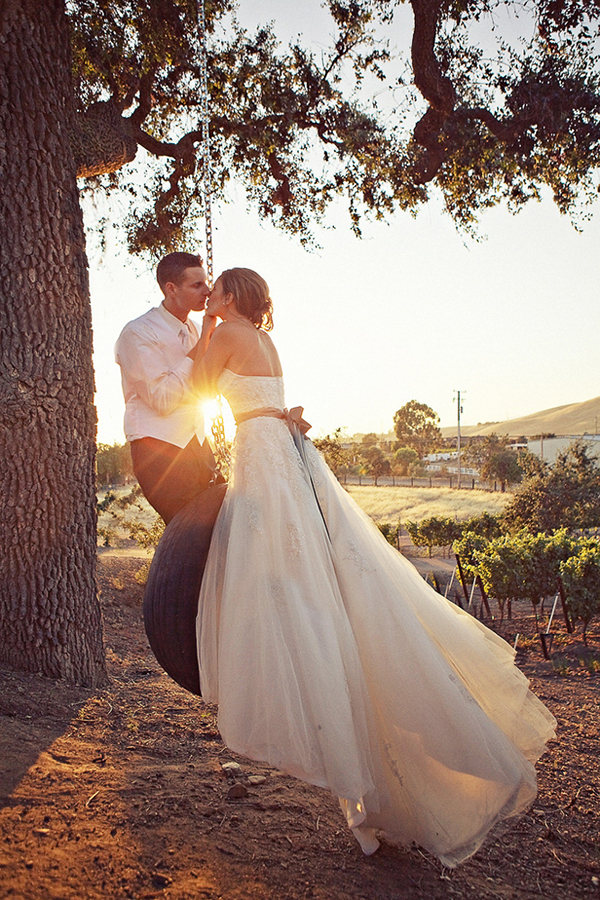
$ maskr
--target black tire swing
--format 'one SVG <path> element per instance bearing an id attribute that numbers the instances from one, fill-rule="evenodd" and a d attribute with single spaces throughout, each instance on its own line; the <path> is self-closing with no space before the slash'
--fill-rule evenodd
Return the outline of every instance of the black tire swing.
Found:
<path id="1" fill-rule="evenodd" d="M 188 691 L 201 697 L 195 625 L 200 587 L 208 554 L 213 528 L 226 492 L 227 484 L 219 483 L 208 487 L 177 513 L 167 526 L 156 549 L 150 568 L 143 601 L 144 626 L 151 648 L 158 662 L 171 678 Z M 200 49 L 200 71 L 203 106 L 202 138 L 204 162 L 204 206 L 206 230 L 206 265 L 209 283 L 213 281 L 212 226 L 210 203 L 210 156 L 204 3 L 200 0 L 198 7 L 198 26 Z"/>
<path id="2" fill-rule="evenodd" d="M 182 687 L 194 694 L 201 696 L 196 639 L 196 617 L 200 588 L 210 544 L 213 527 L 225 495 L 227 485 L 219 482 L 202 492 L 176 514 L 166 528 L 157 547 L 151 564 L 143 601 L 144 626 L 151 648 L 161 667 Z"/>

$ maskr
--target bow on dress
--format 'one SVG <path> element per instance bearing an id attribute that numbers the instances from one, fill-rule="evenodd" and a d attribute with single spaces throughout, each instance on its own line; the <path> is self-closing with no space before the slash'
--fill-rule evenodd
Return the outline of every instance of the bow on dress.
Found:
<path id="1" fill-rule="evenodd" d="M 291 410 L 284 409 L 283 411 L 285 414 L 291 431 L 292 427 L 291 423 L 294 422 L 304 436 L 312 426 L 305 420 L 304 420 L 302 416 L 304 408 L 300 406 L 292 408 Z"/>

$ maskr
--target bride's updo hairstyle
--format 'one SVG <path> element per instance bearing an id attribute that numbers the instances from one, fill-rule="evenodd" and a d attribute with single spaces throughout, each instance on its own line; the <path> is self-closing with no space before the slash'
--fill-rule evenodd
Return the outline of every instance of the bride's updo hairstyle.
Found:
<path id="1" fill-rule="evenodd" d="M 222 272 L 220 276 L 224 292 L 233 294 L 238 312 L 253 323 L 258 328 L 262 328 L 266 331 L 273 329 L 272 304 L 267 283 L 260 275 L 251 269 L 237 267 Z"/>

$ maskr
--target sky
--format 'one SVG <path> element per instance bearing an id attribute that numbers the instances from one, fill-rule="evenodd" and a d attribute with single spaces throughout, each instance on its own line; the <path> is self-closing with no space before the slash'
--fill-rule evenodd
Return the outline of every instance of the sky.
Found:
<path id="1" fill-rule="evenodd" d="M 442 427 L 457 423 L 456 390 L 461 390 L 464 426 L 512 418 L 560 405 L 587 400 L 600 395 L 598 337 L 600 330 L 600 202 L 595 203 L 593 219 L 578 233 L 547 197 L 513 217 L 500 207 L 481 217 L 479 243 L 460 234 L 434 198 L 415 218 L 400 212 L 384 223 L 365 224 L 362 240 L 353 236 L 343 202 L 332 209 L 325 228 L 315 229 L 320 251 L 304 251 L 297 239 L 284 235 L 246 210 L 243 189 L 233 185 L 226 204 L 213 210 L 215 272 L 234 266 L 252 267 L 268 280 L 274 304 L 274 339 L 282 359 L 288 406 L 302 405 L 315 437 L 342 427 L 348 434 L 392 431 L 394 412 L 413 398 L 430 406 L 439 414 Z M 123 442 L 123 400 L 112 348 L 123 325 L 159 303 L 161 296 L 149 264 L 127 255 L 111 234 L 104 253 L 90 252 L 99 442 Z M 249 22 L 274 18 L 283 38 L 299 32 L 316 41 L 327 23 L 318 2 L 290 3 L 244 0 L 240 8 Z M 203 234 L 197 249 L 203 254 Z"/>

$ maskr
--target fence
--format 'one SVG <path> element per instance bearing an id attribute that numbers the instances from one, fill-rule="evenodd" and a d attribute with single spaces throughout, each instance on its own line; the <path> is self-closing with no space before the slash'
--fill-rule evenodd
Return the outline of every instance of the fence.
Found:
<path id="1" fill-rule="evenodd" d="M 447 487 L 457 489 L 458 485 L 458 478 L 455 474 L 443 477 L 418 477 L 380 476 L 376 478 L 369 475 L 349 474 L 337 475 L 338 481 L 342 484 L 371 486 L 418 487 Z M 460 490 L 479 490 L 491 492 L 501 491 L 501 485 L 497 481 L 488 482 L 469 476 L 462 475 Z"/>

